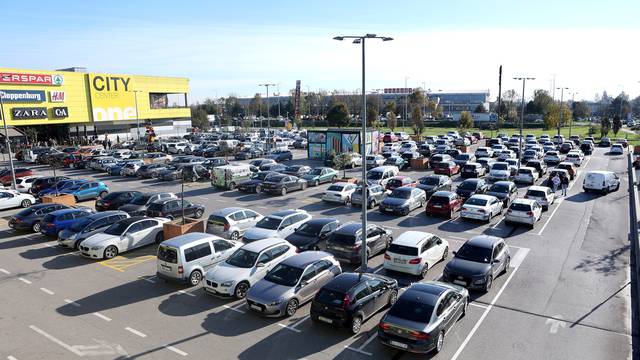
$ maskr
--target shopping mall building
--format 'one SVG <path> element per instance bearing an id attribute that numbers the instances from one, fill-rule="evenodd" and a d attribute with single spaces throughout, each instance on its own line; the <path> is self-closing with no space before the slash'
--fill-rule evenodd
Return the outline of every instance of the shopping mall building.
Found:
<path id="1" fill-rule="evenodd" d="M 73 68 L 54 71 L 48 71 L 0 68 L 0 95 L 4 117 L 8 125 L 18 128 L 27 125 L 41 125 L 68 124 L 70 136 L 97 136 L 102 140 L 106 134 L 115 141 L 117 135 L 123 140 L 137 138 L 137 123 L 141 133 L 144 137 L 145 125 L 152 125 L 157 135 L 182 135 L 191 127 L 191 116 L 187 98 L 190 83 L 187 78 L 110 74 L 88 72 L 83 68 Z"/>

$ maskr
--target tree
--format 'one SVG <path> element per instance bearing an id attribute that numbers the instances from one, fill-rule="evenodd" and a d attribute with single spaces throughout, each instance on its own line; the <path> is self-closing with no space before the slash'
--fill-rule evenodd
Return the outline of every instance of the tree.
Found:
<path id="1" fill-rule="evenodd" d="M 530 114 L 540 114 L 544 115 L 549 111 L 550 107 L 554 102 L 552 97 L 550 96 L 546 90 L 538 89 L 534 91 L 534 99 L 528 102 L 525 108 L 525 113 Z"/>
<path id="2" fill-rule="evenodd" d="M 198 107 L 191 107 L 191 113 L 192 125 L 193 127 L 197 127 L 204 131 L 208 130 L 209 128 L 209 124 L 207 116 L 207 112 L 203 109 Z"/>
<path id="3" fill-rule="evenodd" d="M 384 106 L 384 108 L 383 110 L 385 114 L 391 112 L 395 113 L 396 111 L 396 102 L 394 101 L 389 101 L 391 102 L 387 102 Z"/>
<path id="4" fill-rule="evenodd" d="M 474 110 L 474 113 L 487 113 L 487 109 L 485 108 L 484 104 L 478 104 Z"/>
<path id="5" fill-rule="evenodd" d="M 590 108 L 585 102 L 581 101 L 582 102 L 577 102 L 573 103 L 573 112 L 574 118 L 579 119 L 587 118 L 592 115 L 591 114 L 591 110 Z"/>
<path id="6" fill-rule="evenodd" d="M 460 115 L 459 128 L 463 130 L 473 128 L 474 124 L 474 122 L 473 118 L 469 112 L 467 111 L 462 111 Z"/>
<path id="7" fill-rule="evenodd" d="M 377 122 L 378 118 L 378 111 L 375 105 L 373 104 L 367 104 L 367 110 L 366 115 L 367 123 L 371 125 L 372 125 Z"/>
<path id="8" fill-rule="evenodd" d="M 622 127 L 622 122 L 620 117 L 619 117 L 618 114 L 614 115 L 612 124 L 611 126 L 611 130 L 614 134 L 614 136 L 617 136 L 617 134 Z"/>
<path id="9" fill-rule="evenodd" d="M 262 109 L 266 110 L 261 95 L 258 93 L 256 93 L 249 103 L 249 111 L 252 115 L 259 116 L 263 113 Z M 264 115 L 266 116 L 266 111 L 264 111 Z"/>
<path id="10" fill-rule="evenodd" d="M 601 137 L 606 137 L 611 129 L 611 122 L 607 116 L 605 116 L 601 119 L 600 130 Z"/>
<path id="11" fill-rule="evenodd" d="M 392 132 L 397 126 L 397 118 L 396 114 L 392 111 L 390 111 L 386 113 L 387 122 L 387 126 Z"/>
<path id="12" fill-rule="evenodd" d="M 433 117 L 437 119 L 439 119 L 443 117 L 443 107 L 439 104 L 438 104 L 432 114 Z"/>
<path id="13" fill-rule="evenodd" d="M 350 115 L 347 106 L 344 102 L 335 102 L 331 107 L 327 113 L 326 119 L 329 125 L 330 126 L 341 127 L 349 125 Z"/>
<path id="14" fill-rule="evenodd" d="M 627 94 L 622 93 L 612 100 L 608 108 L 608 114 L 617 114 L 623 118 L 627 117 L 631 110 L 631 106 L 629 102 Z"/>
<path id="15" fill-rule="evenodd" d="M 560 122 L 560 126 L 564 126 L 570 122 L 572 117 L 572 113 L 567 105 L 563 104 L 561 109 L 559 104 L 554 103 L 550 105 L 548 110 L 544 115 L 543 121 L 547 130 L 557 128 Z"/>
<path id="16" fill-rule="evenodd" d="M 411 107 L 418 106 L 423 106 L 426 102 L 426 98 L 423 91 L 419 89 L 415 89 L 408 97 L 408 102 Z"/>
<path id="17" fill-rule="evenodd" d="M 421 135 L 424 130 L 425 127 L 424 122 L 422 118 L 422 113 L 421 106 L 417 105 L 413 105 L 411 113 L 412 127 L 416 135 Z"/>

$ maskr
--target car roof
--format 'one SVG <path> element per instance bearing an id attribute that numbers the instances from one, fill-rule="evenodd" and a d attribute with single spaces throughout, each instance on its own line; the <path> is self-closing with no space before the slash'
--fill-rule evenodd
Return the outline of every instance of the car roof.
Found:
<path id="1" fill-rule="evenodd" d="M 362 282 L 371 278 L 369 275 L 360 273 L 352 273 L 346 272 L 337 276 L 326 285 L 324 286 L 330 289 L 339 291 L 345 293 L 347 292 L 356 285 Z"/>
<path id="2" fill-rule="evenodd" d="M 482 247 L 489 248 L 493 247 L 493 245 L 501 241 L 503 241 L 503 239 L 498 237 L 486 235 L 480 235 L 472 238 L 467 241 L 466 243 L 472 245 Z M 534 200 L 529 200 L 532 201 L 536 201 Z"/>
<path id="3" fill-rule="evenodd" d="M 530 199 L 516 198 L 512 203 L 512 204 L 515 203 L 529 205 L 531 205 L 536 202 L 536 200 Z"/>
<path id="4" fill-rule="evenodd" d="M 470 197 L 470 198 L 487 200 L 491 200 L 496 197 L 494 197 L 494 196 L 482 194 L 475 194 Z"/>
<path id="5" fill-rule="evenodd" d="M 268 238 L 245 244 L 243 247 L 246 251 L 259 252 L 269 247 L 276 245 L 285 244 L 289 243 L 285 240 L 280 238 Z"/>
<path id="6" fill-rule="evenodd" d="M 362 227 L 361 223 L 353 222 L 355 223 L 348 223 L 341 226 L 337 229 L 336 230 L 337 233 L 350 234 L 354 234 L 361 230 L 363 228 Z"/>
<path id="7" fill-rule="evenodd" d="M 396 245 L 409 246 L 415 246 L 420 242 L 426 239 L 433 237 L 434 235 L 430 233 L 419 231 L 415 231 L 411 230 L 403 233 L 395 239 L 392 243 Z"/>
<path id="8" fill-rule="evenodd" d="M 287 210 L 283 210 L 275 212 L 267 216 L 270 217 L 283 218 L 294 214 L 301 213 L 307 213 L 302 210 L 293 209 L 289 209 Z"/>
<path id="9" fill-rule="evenodd" d="M 85 211 L 85 212 L 88 210 L 84 209 L 74 208 L 65 208 L 67 209 L 62 209 L 54 211 L 49 214 L 52 214 L 53 216 L 57 216 L 72 212 Z"/>
<path id="10" fill-rule="evenodd" d="M 485 181 L 482 179 L 472 178 L 468 178 L 470 179 L 466 179 L 461 183 L 476 183 L 476 184 L 482 181 L 483 182 Z"/>
<path id="11" fill-rule="evenodd" d="M 127 226 L 128 226 L 138 221 L 146 219 L 152 219 L 144 216 L 135 216 L 133 217 L 127 218 L 120 221 L 118 222 Z"/>
<path id="12" fill-rule="evenodd" d="M 316 218 L 318 219 L 313 219 L 308 221 L 307 223 L 309 226 L 314 225 L 319 225 L 323 226 L 330 223 L 334 222 L 338 222 L 338 220 L 333 218 Z"/>
<path id="13" fill-rule="evenodd" d="M 282 261 L 281 264 L 289 265 L 290 266 L 300 268 L 304 268 L 313 263 L 324 258 L 332 256 L 332 255 L 326 252 L 320 251 L 307 251 L 295 255 L 288 258 Z"/>
<path id="14" fill-rule="evenodd" d="M 430 282 L 428 283 L 415 283 L 405 290 L 401 296 L 404 298 L 410 298 L 418 302 L 433 305 L 435 305 L 442 294 L 451 288 L 439 284 L 435 282 Z"/>
<path id="15" fill-rule="evenodd" d="M 431 196 L 433 197 L 435 196 L 450 197 L 455 194 L 454 192 L 450 191 L 437 191 Z"/>
<path id="16" fill-rule="evenodd" d="M 206 233 L 196 232 L 192 232 L 166 240 L 161 244 L 174 247 L 179 247 L 190 244 L 195 241 L 206 239 L 209 240 L 214 240 L 221 239 L 220 237 Z"/>
<path id="17" fill-rule="evenodd" d="M 86 217 L 92 220 L 96 220 L 101 219 L 105 217 L 111 216 L 113 215 L 126 214 L 126 212 L 117 210 L 110 210 L 112 211 L 107 211 L 95 213 L 88 216 Z"/>
<path id="18" fill-rule="evenodd" d="M 241 210 L 245 210 L 244 208 L 238 207 L 229 207 L 221 209 L 213 212 L 212 215 L 223 216 L 227 216 L 231 214 Z"/>

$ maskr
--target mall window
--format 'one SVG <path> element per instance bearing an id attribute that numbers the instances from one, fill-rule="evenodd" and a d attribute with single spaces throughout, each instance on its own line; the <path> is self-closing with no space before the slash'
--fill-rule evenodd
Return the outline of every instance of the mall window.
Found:
<path id="1" fill-rule="evenodd" d="M 182 108 L 187 108 L 186 99 L 186 95 L 183 93 L 149 93 L 150 107 L 152 109 Z"/>

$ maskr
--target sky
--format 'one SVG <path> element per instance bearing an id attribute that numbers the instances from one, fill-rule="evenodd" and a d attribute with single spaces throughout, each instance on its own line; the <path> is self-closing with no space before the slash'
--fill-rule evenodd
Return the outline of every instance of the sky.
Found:
<path id="1" fill-rule="evenodd" d="M 522 94 L 522 83 L 511 78 L 521 76 L 536 77 L 526 85 L 525 96 L 530 97 L 534 89 L 568 87 L 563 97 L 590 100 L 605 90 L 611 96 L 623 91 L 633 97 L 640 95 L 640 0 L 554 0 L 520 1 L 516 0 L 394 1 L 335 1 L 175 1 L 154 0 L 102 1 L 70 0 L 62 2 L 32 0 L 7 2 L 2 5 L 3 50 L 0 54 L 0 67 L 50 70 L 74 66 L 86 67 L 93 72 L 189 77 L 190 81 L 189 102 L 232 95 L 247 97 L 266 92 L 261 83 L 278 84 L 270 92 L 288 93 L 300 79 L 303 91 L 328 90 L 356 91 L 361 88 L 361 47 L 348 41 L 334 41 L 333 36 L 375 34 L 393 37 L 394 41 L 367 40 L 366 45 L 366 90 L 405 86 L 447 91 L 490 90 L 492 99 L 498 94 L 498 67 L 503 64 L 503 89 L 515 89 Z"/>

